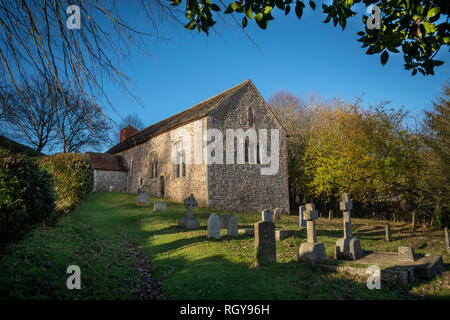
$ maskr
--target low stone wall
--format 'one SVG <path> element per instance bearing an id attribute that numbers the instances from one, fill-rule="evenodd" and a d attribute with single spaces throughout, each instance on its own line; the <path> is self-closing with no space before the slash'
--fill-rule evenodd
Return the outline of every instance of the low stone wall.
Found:
<path id="1" fill-rule="evenodd" d="M 110 186 L 114 186 L 118 192 L 126 192 L 127 180 L 127 172 L 123 171 L 96 170 L 94 170 L 94 186 L 93 191 L 102 192 L 108 192 L 110 187 Z"/>

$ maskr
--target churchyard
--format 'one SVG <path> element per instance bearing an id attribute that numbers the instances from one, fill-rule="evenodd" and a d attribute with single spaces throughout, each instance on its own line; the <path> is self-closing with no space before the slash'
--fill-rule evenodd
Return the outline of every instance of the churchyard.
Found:
<path id="1" fill-rule="evenodd" d="M 409 224 L 389 222 L 391 231 L 390 242 L 386 241 L 386 221 L 351 219 L 351 229 L 344 230 L 342 212 L 330 218 L 328 213 L 315 213 L 313 208 L 307 206 L 305 216 L 306 224 L 315 226 L 315 233 L 299 226 L 299 215 L 285 215 L 275 218 L 275 247 L 268 250 L 276 249 L 276 263 L 256 265 L 255 236 L 250 232 L 256 222 L 260 222 L 258 237 L 265 237 L 263 227 L 272 223 L 264 220 L 264 213 L 241 214 L 194 207 L 190 218 L 198 220 L 198 226 L 186 228 L 187 211 L 184 204 L 151 198 L 147 206 L 138 205 L 134 194 L 111 192 L 107 193 L 93 193 L 70 214 L 62 219 L 56 228 L 39 228 L 14 245 L 0 262 L 0 288 L 9 288 L 3 294 L 12 298 L 103 299 L 131 299 L 148 298 L 140 288 L 151 286 L 157 292 L 160 285 L 163 290 L 152 297 L 170 299 L 424 299 L 450 297 L 450 256 L 445 246 L 443 230 L 426 231 L 419 228 L 414 234 Z M 369 290 L 366 284 L 367 276 L 331 271 L 336 266 L 368 267 L 360 263 L 334 260 L 336 246 L 347 241 L 343 239 L 357 239 L 362 250 L 397 253 L 399 246 L 412 246 L 416 254 L 441 255 L 444 263 L 444 272 L 430 280 L 414 279 L 407 284 L 395 283 L 383 283 L 380 289 Z M 319 254 L 324 249 L 327 260 L 319 264 L 329 265 L 330 270 L 297 261 L 298 250 L 311 252 L 318 242 Z M 66 267 L 72 264 L 81 268 L 82 290 L 66 290 Z M 143 269 L 150 269 L 158 283 L 145 283 Z M 217 229 L 207 229 L 208 221 L 222 224 L 219 238 Z M 223 224 L 223 214 L 234 214 Z M 235 233 L 236 219 L 240 232 Z M 153 205 L 155 200 L 166 203 Z M 291 230 L 284 233 L 277 230 Z M 380 264 L 382 270 L 388 267 Z M 224 228 L 227 223 L 232 227 Z"/>

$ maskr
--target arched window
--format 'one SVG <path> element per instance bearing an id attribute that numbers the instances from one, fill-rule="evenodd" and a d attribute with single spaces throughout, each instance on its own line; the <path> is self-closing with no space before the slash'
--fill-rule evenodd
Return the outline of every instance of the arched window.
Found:
<path id="1" fill-rule="evenodd" d="M 254 125 L 254 113 L 252 108 L 250 106 L 248 109 L 248 125 L 251 127 L 255 126 Z"/>
<path id="2" fill-rule="evenodd" d="M 261 163 L 260 158 L 260 151 L 259 142 L 257 145 L 256 155 L 257 159 L 255 160 L 257 160 L 257 164 L 260 164 Z"/>
<path id="3" fill-rule="evenodd" d="M 180 141 L 176 143 L 175 144 L 174 146 L 176 154 L 175 172 L 175 176 L 178 177 L 182 177 L 186 176 L 186 153 L 184 149 L 184 141 Z"/>
<path id="4" fill-rule="evenodd" d="M 244 163 L 256 164 L 254 163 L 260 164 L 260 152 L 259 143 L 255 144 L 249 142 L 249 138 L 247 137 L 245 138 L 244 147 Z"/>
<path id="5" fill-rule="evenodd" d="M 156 152 L 152 152 L 150 156 L 150 178 L 157 178 L 158 176 L 158 163 L 157 156 Z"/>
<path id="6" fill-rule="evenodd" d="M 245 163 L 249 163 L 249 138 L 247 137 L 245 138 L 244 147 L 244 161 Z"/>

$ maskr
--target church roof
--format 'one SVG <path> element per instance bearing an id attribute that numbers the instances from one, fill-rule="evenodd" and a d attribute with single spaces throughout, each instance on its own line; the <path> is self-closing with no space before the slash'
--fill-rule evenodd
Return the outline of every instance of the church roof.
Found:
<path id="1" fill-rule="evenodd" d="M 227 90 L 192 107 L 170 117 L 148 127 L 142 130 L 116 145 L 107 151 L 108 154 L 114 154 L 123 151 L 132 147 L 143 143 L 155 136 L 189 122 L 202 118 L 215 109 L 224 101 L 235 93 L 241 88 L 252 81 L 249 79 Z"/>
<path id="2" fill-rule="evenodd" d="M 121 156 L 117 155 L 98 153 L 87 152 L 88 157 L 91 159 L 93 169 L 96 170 L 120 171 L 129 171 L 125 163 L 123 158 Z"/>

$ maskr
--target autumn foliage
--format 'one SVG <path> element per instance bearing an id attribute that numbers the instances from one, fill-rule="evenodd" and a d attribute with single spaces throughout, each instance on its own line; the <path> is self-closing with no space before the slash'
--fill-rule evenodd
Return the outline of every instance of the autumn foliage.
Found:
<path id="1" fill-rule="evenodd" d="M 285 126 L 289 133 L 288 143 L 290 192 L 291 206 L 295 207 L 308 201 L 314 201 L 322 213 L 328 213 L 328 210 L 339 211 L 338 204 L 341 192 L 350 192 L 355 206 L 354 215 L 364 217 L 373 217 L 407 221 L 413 216 L 428 224 L 445 225 L 445 216 L 448 216 L 449 171 L 437 173 L 444 165 L 431 164 L 430 149 L 434 143 L 448 148 L 449 144 L 441 141 L 442 135 L 425 135 L 426 128 L 434 132 L 438 129 L 430 129 L 432 121 L 418 121 L 402 108 L 390 108 L 388 102 L 374 106 L 364 107 L 359 99 L 351 102 L 335 99 L 328 100 L 315 96 L 303 99 L 288 92 L 278 92 L 269 99 L 269 103 Z M 441 119 L 445 119 L 448 128 L 448 95 L 447 100 L 441 99 L 437 104 L 441 107 L 428 115 L 429 120 L 432 114 Z M 443 152 L 434 151 L 436 163 L 449 161 L 439 157 Z M 434 177 L 439 174 L 439 183 Z M 447 110 L 443 116 L 441 108 Z M 440 197 L 435 196 L 438 189 Z M 432 184 L 436 190 L 430 190 Z"/>

